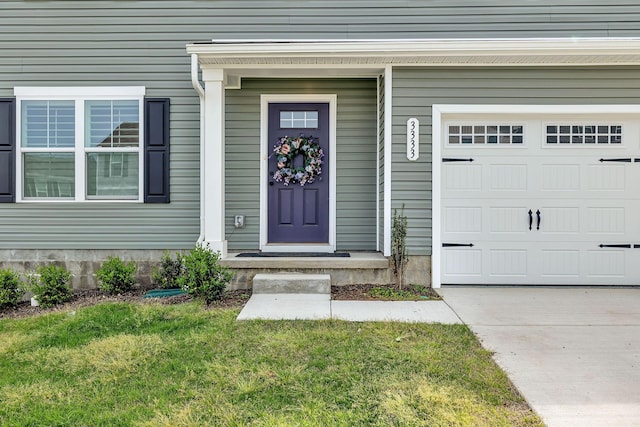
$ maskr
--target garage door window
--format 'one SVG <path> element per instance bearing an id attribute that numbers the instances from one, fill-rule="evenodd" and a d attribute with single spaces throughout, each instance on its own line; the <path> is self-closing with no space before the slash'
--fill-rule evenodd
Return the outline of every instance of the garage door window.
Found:
<path id="1" fill-rule="evenodd" d="M 546 140 L 547 144 L 555 145 L 562 144 L 576 144 L 580 145 L 585 144 L 622 144 L 622 125 L 616 125 L 577 124 L 551 124 L 546 126 Z"/>
<path id="2" fill-rule="evenodd" d="M 477 145 L 505 144 L 523 144 L 524 130 L 523 125 L 492 125 L 470 124 L 464 124 L 460 125 L 448 125 L 448 143 L 452 145 L 472 144 Z"/>

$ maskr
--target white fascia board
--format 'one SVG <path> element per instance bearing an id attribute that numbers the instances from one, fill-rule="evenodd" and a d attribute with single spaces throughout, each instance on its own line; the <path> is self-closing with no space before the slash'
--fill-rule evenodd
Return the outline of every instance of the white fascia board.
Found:
<path id="1" fill-rule="evenodd" d="M 603 57 L 602 63 L 610 63 L 613 57 L 628 57 L 626 62 L 631 63 L 637 62 L 640 49 L 640 38 L 528 38 L 526 39 L 440 39 L 418 40 L 385 40 L 331 41 L 322 40 L 310 41 L 214 41 L 210 44 L 187 44 L 187 52 L 207 57 L 256 59 L 273 57 L 302 58 L 377 58 L 383 62 L 385 57 L 392 58 L 397 62 L 399 58 L 432 57 L 496 57 L 504 58 L 504 63 L 520 62 L 516 59 L 531 56 L 541 57 L 540 61 L 555 63 L 554 58 L 566 56 L 577 56 L 575 63 L 581 63 L 579 57 L 590 57 L 588 63 L 599 63 L 591 57 Z M 571 60 L 562 60 L 563 64 L 570 64 Z M 618 58 L 617 61 L 624 62 L 624 58 Z M 495 64 L 495 58 L 490 61 Z"/>

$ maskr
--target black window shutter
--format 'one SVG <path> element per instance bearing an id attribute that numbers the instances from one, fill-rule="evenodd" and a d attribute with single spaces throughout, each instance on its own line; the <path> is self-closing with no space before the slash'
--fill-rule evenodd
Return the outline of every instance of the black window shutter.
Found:
<path id="1" fill-rule="evenodd" d="M 145 142 L 144 151 L 145 159 L 144 199 L 145 203 L 169 203 L 169 122 L 170 98 L 145 98 L 144 115 L 144 136 Z"/>
<path id="2" fill-rule="evenodd" d="M 15 130 L 16 126 L 15 119 L 15 115 L 16 103 L 15 98 L 0 98 L 0 203 L 15 203 L 15 197 Z"/>

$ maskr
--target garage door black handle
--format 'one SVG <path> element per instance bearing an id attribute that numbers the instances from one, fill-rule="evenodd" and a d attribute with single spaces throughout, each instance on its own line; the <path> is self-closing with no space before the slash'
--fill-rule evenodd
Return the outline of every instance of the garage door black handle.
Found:
<path id="1" fill-rule="evenodd" d="M 541 218 L 541 214 L 540 210 L 538 210 L 536 211 L 537 219 L 537 230 L 541 229 L 540 228 Z"/>
<path id="2" fill-rule="evenodd" d="M 528 211 L 529 219 L 529 230 L 532 230 L 533 217 L 533 213 L 532 210 L 530 210 Z"/>

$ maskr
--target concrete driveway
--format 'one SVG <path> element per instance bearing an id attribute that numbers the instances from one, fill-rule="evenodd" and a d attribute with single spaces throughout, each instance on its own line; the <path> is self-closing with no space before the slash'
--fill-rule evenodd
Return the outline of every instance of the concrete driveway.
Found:
<path id="1" fill-rule="evenodd" d="M 640 426 L 640 289 L 570 288 L 539 288 L 448 287 L 437 290 L 448 304 L 476 334 L 486 348 L 495 352 L 495 360 L 505 371 L 532 407 L 543 419 L 548 426 Z"/>

